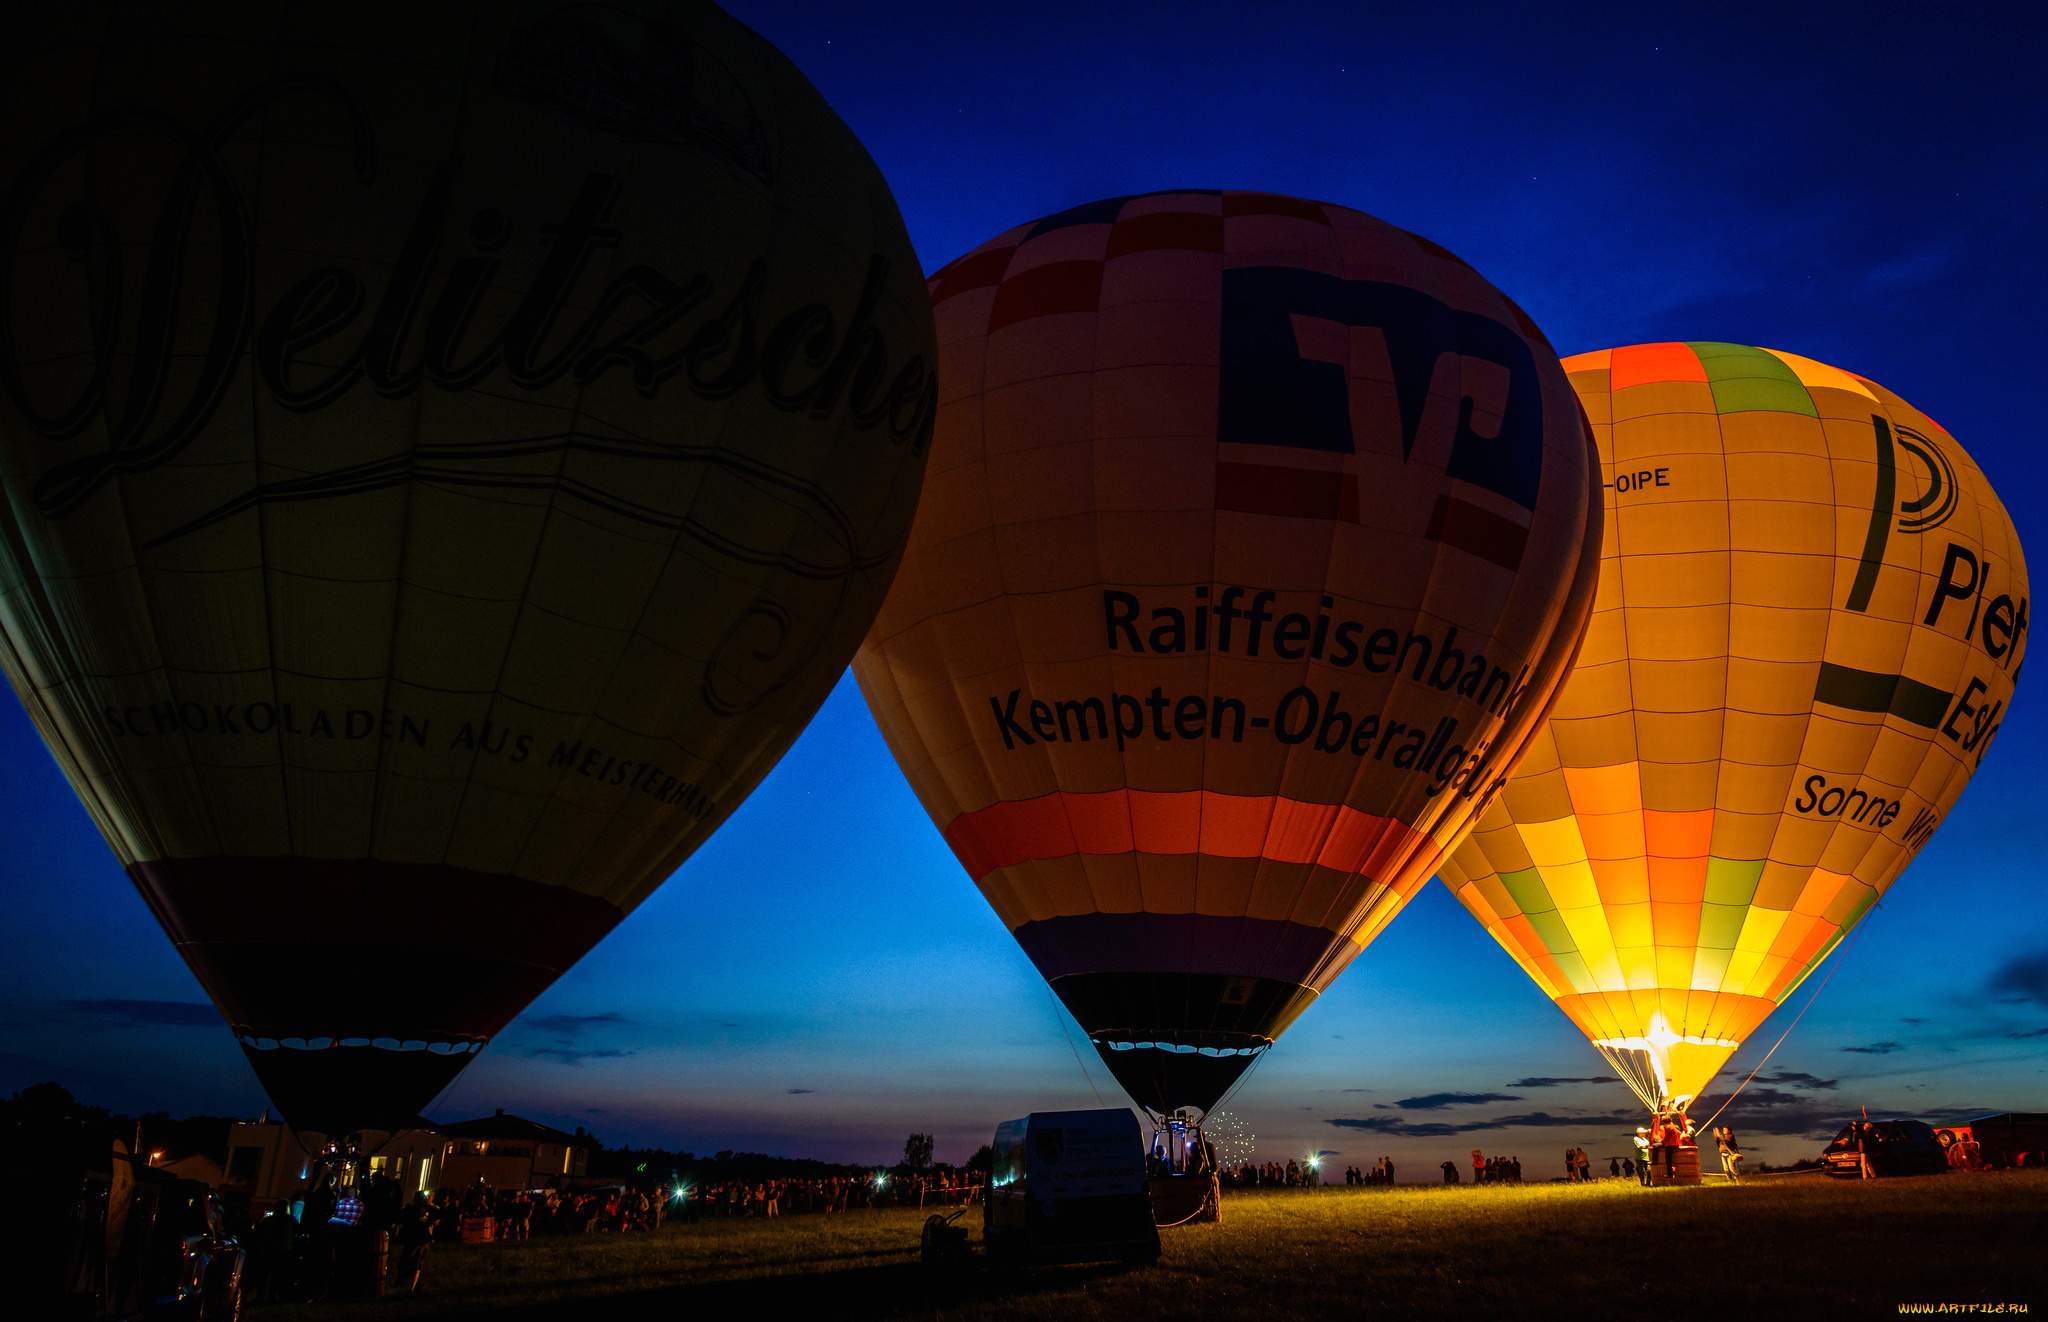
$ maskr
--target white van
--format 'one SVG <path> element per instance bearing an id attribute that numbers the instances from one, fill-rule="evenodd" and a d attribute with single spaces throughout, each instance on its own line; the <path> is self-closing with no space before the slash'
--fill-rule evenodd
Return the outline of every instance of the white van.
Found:
<path id="1" fill-rule="evenodd" d="M 1038 1261 L 1156 1260 L 1161 1247 L 1147 1192 L 1145 1150 L 1136 1116 L 1126 1108 L 1088 1111 L 1044 1112 L 1001 1123 L 996 1132 L 991 1180 L 984 1209 L 984 1243 L 991 1256 L 1022 1255 Z"/>

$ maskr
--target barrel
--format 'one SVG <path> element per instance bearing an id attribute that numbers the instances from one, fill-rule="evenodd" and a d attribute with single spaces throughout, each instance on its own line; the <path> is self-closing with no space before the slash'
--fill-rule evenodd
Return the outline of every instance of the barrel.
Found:
<path id="1" fill-rule="evenodd" d="M 1155 1224 L 1164 1227 L 1191 1222 L 1220 1223 L 1220 1186 L 1216 1174 L 1162 1176 L 1148 1180 L 1147 1189 L 1152 1204 Z"/>
<path id="2" fill-rule="evenodd" d="M 1679 1185 L 1699 1185 L 1701 1181 L 1698 1146 L 1693 1145 L 1682 1145 L 1674 1149 L 1655 1148 L 1652 1152 L 1652 1186 Z M 1675 1160 L 1672 1164 L 1674 1173 L 1667 1176 L 1665 1153 L 1675 1151 Z"/>

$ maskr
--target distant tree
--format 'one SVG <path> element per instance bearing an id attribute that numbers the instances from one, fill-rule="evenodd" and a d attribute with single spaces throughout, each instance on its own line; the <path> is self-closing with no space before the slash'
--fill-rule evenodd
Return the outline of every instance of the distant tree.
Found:
<path id="1" fill-rule="evenodd" d="M 913 1132 L 906 1138 L 901 1165 L 913 1172 L 930 1166 L 935 1142 L 933 1135 Z"/>
<path id="2" fill-rule="evenodd" d="M 993 1152 L 992 1145 L 984 1144 L 974 1154 L 966 1164 L 966 1169 L 987 1176 L 992 1174 Z"/>

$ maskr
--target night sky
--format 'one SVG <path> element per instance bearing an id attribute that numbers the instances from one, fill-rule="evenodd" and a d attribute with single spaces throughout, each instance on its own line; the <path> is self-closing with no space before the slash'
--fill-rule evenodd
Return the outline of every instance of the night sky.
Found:
<path id="1" fill-rule="evenodd" d="M 892 183 L 927 271 L 1012 225 L 1101 197 L 1184 187 L 1269 190 L 1344 204 L 1420 233 L 1462 256 L 1527 310 L 1562 354 L 1656 340 L 1721 340 L 1788 350 L 1879 380 L 1949 429 L 1983 467 L 2037 558 L 2048 556 L 2048 484 L 2039 451 L 2048 206 L 2047 26 L 2037 12 L 1962 20 L 1931 6 L 1792 6 L 1587 7 L 1562 20 L 1531 6 L 1104 4 L 1006 7 L 739 3 L 728 8 L 791 56 L 859 135 Z M 448 1121 L 505 1109 L 621 1142 L 893 1162 L 909 1130 L 935 1132 L 939 1159 L 963 1161 L 1006 1116 L 1124 1100 L 909 793 L 849 676 L 779 768 L 686 866 L 496 1041 L 428 1114 Z M 1790 1161 L 1858 1108 L 1938 1119 L 1994 1110 L 2048 1110 L 2048 905 L 2037 841 L 2048 813 L 2048 706 L 2025 680 L 1999 739 L 1950 818 L 1847 945 L 1735 1055 L 1722 1095 L 1761 1060 L 1824 976 L 1832 978 L 1729 1115 L 1752 1153 Z M 1440 884 L 1431 884 L 1274 1049 L 1226 1108 L 1265 1160 L 1324 1150 L 1346 1165 L 1391 1155 L 1409 1179 L 1475 1147 L 1522 1156 L 1531 1178 L 1548 1178 L 1567 1144 L 1617 1156 L 1640 1108 L 1596 1053 Z M 0 703 L 0 870 L 11 918 L 0 926 L 0 1092 L 49 1078 L 114 1109 L 255 1114 L 266 1102 L 229 1033 L 127 882 L 17 705 Z"/>

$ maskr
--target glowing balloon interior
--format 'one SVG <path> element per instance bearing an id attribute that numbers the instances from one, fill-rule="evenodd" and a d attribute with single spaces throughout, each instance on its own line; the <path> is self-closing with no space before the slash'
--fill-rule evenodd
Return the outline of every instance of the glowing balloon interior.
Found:
<path id="1" fill-rule="evenodd" d="M 322 1130 L 417 1112 L 483 1044 L 677 867 L 769 770 L 829 691 L 886 591 L 913 513 L 936 398 L 930 310 L 896 205 L 867 154 L 786 59 L 712 5 L 311 4 L 42 10 L 11 31 L 4 59 L 9 144 L 0 155 L 0 472 L 0 662 L 73 785 L 293 1123 Z"/>
<path id="2" fill-rule="evenodd" d="M 1504 792 L 1442 872 L 1445 882 L 1654 1109 L 1698 1095 L 1735 1049 L 1873 906 L 1947 815 L 1997 733 L 2025 652 L 2029 604 L 2025 565 L 2011 519 L 1968 454 L 1945 430 L 1876 382 L 1791 354 L 1717 342 L 1623 347 L 1564 360 L 1599 442 L 1609 504 L 1599 592 L 1582 652 L 1550 720 Z"/>
<path id="3" fill-rule="evenodd" d="M 902 573 L 854 667 L 897 761 L 957 856 L 1132 1096 L 1156 1113 L 1210 1108 L 1425 882 L 1543 717 L 1590 609 L 1599 536 L 1595 461 L 1577 405 L 1547 343 L 1515 306 L 1461 261 L 1425 240 L 1345 208 L 1262 193 L 1177 192 L 1095 202 L 1003 233 L 934 275 L 941 391 L 931 470 Z"/>

